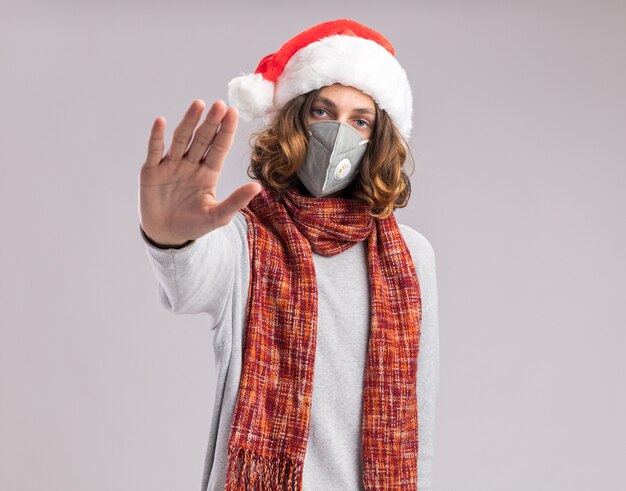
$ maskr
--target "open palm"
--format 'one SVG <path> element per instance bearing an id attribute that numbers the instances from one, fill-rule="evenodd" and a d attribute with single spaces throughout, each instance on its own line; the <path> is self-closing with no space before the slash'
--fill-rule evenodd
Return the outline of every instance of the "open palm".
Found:
<path id="1" fill-rule="evenodd" d="M 204 101 L 195 99 L 174 131 L 169 151 L 163 156 L 164 144 L 165 118 L 157 117 L 153 124 L 149 141 L 146 161 L 141 168 L 139 176 L 139 212 L 141 227 L 151 240 L 159 244 L 176 246 L 200 237 L 213 230 L 230 222 L 236 212 L 246 206 L 249 202 L 262 188 L 259 183 L 252 182 L 238 188 L 225 200 L 217 202 L 217 186 L 224 162 L 233 142 L 238 122 L 238 110 L 233 107 L 227 108 L 223 101 L 215 100 L 204 121 L 194 132 L 204 108 Z"/>

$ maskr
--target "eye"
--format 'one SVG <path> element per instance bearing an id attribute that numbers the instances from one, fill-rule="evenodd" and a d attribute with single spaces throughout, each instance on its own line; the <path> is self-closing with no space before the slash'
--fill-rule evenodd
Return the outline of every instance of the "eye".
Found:
<path id="1" fill-rule="evenodd" d="M 365 124 L 358 124 L 356 125 L 362 128 L 366 128 L 365 127 L 369 126 L 369 125 L 368 121 L 362 119 L 358 119 L 357 122 L 361 122 Z"/>
<path id="2" fill-rule="evenodd" d="M 325 116 L 323 115 L 328 113 L 323 109 L 319 108 L 313 108 L 312 111 L 315 115 L 320 116 Z M 321 114 L 315 111 L 319 111 L 323 114 Z"/>

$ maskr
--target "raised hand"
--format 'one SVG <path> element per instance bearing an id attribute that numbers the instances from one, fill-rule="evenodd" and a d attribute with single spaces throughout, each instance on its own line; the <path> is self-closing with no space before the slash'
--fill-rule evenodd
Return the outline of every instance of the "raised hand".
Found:
<path id="1" fill-rule="evenodd" d="M 230 222 L 236 212 L 246 206 L 249 202 L 262 188 L 261 183 L 251 182 L 240 187 L 224 200 L 217 202 L 217 185 L 224 162 L 233 142 L 238 122 L 238 110 L 234 107 L 227 108 L 225 103 L 219 99 L 214 102 L 202 124 L 195 129 L 204 109 L 204 101 L 195 99 L 174 131 L 171 144 L 167 154 L 163 156 L 164 144 L 165 118 L 157 117 L 153 124 L 149 141 L 146 161 L 141 168 L 139 176 L 139 214 L 141 227 L 148 237 L 159 245 L 175 247 L 200 237 L 213 230 Z"/>

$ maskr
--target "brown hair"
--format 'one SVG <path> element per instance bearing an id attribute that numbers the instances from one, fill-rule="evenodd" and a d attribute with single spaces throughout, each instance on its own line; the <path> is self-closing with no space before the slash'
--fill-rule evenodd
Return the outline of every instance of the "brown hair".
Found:
<path id="1" fill-rule="evenodd" d="M 263 129 L 253 133 L 250 142 L 252 149 L 251 161 L 247 171 L 248 176 L 261 182 L 264 186 L 276 190 L 279 200 L 288 189 L 300 186 L 300 181 L 295 172 L 305 160 L 308 142 L 306 129 L 308 116 L 312 105 L 322 88 L 298 96 L 288 101 Z M 375 103 L 376 111 L 376 118 L 368 146 L 356 178 L 347 186 L 346 191 L 349 196 L 368 205 L 372 216 L 382 218 L 387 217 L 397 208 L 402 208 L 407 205 L 411 190 L 409 178 L 403 167 L 408 151 L 414 164 L 413 157 L 408 144 L 398 131 L 388 114 Z"/>

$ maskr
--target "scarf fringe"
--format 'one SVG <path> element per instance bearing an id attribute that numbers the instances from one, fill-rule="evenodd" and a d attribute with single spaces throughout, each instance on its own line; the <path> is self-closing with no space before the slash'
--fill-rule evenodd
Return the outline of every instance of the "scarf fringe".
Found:
<path id="1" fill-rule="evenodd" d="M 234 451 L 229 451 L 228 458 L 228 469 L 224 491 L 297 491 L 301 489 L 302 467 L 300 463 L 285 459 L 260 455 L 248 449 L 239 448 Z"/>

